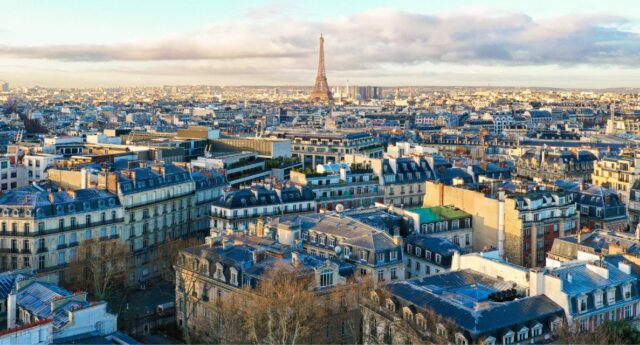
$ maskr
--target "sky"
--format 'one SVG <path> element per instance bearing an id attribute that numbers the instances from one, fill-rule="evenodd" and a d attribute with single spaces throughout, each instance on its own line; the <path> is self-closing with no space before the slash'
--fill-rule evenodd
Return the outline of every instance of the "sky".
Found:
<path id="1" fill-rule="evenodd" d="M 437 0 L 316 0 L 300 1 L 278 0 L 265 1 L 159 0 L 54 0 L 0 0 L 3 15 L 0 21 L 0 78 L 14 86 L 82 87 L 141 86 L 203 84 L 211 85 L 312 85 L 315 77 L 319 34 L 324 34 L 326 71 L 330 86 L 359 85 L 396 86 L 497 86 L 591 88 L 640 87 L 640 0 L 513 0 L 491 1 Z"/>

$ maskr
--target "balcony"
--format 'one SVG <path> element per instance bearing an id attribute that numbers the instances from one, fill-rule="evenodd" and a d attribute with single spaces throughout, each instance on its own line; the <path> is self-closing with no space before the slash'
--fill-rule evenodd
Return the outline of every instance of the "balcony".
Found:
<path id="1" fill-rule="evenodd" d="M 36 253 L 39 254 L 48 252 L 48 248 L 44 247 L 39 247 L 41 248 L 38 248 Z"/>

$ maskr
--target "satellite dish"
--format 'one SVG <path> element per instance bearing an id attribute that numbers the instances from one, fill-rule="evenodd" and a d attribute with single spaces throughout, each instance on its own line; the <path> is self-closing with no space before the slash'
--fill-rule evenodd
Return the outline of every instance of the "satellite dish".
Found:
<path id="1" fill-rule="evenodd" d="M 341 204 L 337 204 L 335 208 L 335 211 L 339 213 L 343 211 L 344 211 L 344 206 Z"/>
<path id="2" fill-rule="evenodd" d="M 342 251 L 342 248 L 339 246 L 335 246 L 334 250 L 337 255 L 340 255 Z"/>

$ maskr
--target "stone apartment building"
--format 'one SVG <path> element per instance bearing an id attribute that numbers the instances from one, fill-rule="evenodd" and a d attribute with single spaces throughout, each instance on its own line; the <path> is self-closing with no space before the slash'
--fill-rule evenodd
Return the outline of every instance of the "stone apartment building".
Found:
<path id="1" fill-rule="evenodd" d="M 288 130 L 275 131 L 272 137 L 290 139 L 292 146 L 292 156 L 300 159 L 304 168 L 314 169 L 316 165 L 320 164 L 335 163 L 341 162 L 347 154 L 361 154 L 369 158 L 381 158 L 384 153 L 384 146 L 380 143 L 379 139 L 364 131 L 314 131 Z"/>
<path id="2" fill-rule="evenodd" d="M 539 149 L 532 149 L 524 153 L 516 162 L 516 175 L 528 179 L 540 179 L 549 181 L 553 181 L 561 179 L 575 179 L 585 182 L 591 181 L 592 175 L 597 157 L 588 151 L 582 151 L 574 152 L 567 150 L 561 150 L 543 148 Z"/>
<path id="3" fill-rule="evenodd" d="M 303 186 L 310 188 L 313 192 L 317 205 L 317 209 L 331 211 L 336 209 L 336 206 L 341 205 L 343 209 L 348 209 L 372 206 L 378 200 L 384 196 L 383 186 L 381 188 L 378 176 L 374 174 L 372 169 L 354 165 L 353 167 L 345 163 L 316 165 L 316 172 L 300 171 L 292 171 L 290 176 L 291 182 Z"/>
<path id="4" fill-rule="evenodd" d="M 635 152 L 624 152 L 618 156 L 605 156 L 595 164 L 591 179 L 593 184 L 611 189 L 617 192 L 622 202 L 629 206 L 631 192 L 633 185 L 640 175 L 640 157 L 636 156 Z"/>
<path id="5" fill-rule="evenodd" d="M 250 294 L 264 278 L 264 274 L 275 265 L 283 265 L 302 272 L 313 277 L 311 288 L 316 298 L 326 305 L 330 305 L 334 291 L 353 283 L 352 277 L 355 270 L 352 264 L 339 261 L 333 257 L 325 258 L 307 253 L 302 253 L 289 246 L 284 246 L 276 241 L 263 237 L 230 235 L 232 236 L 207 237 L 205 244 L 183 250 L 180 254 L 176 268 L 176 290 L 177 322 L 179 327 L 184 328 L 188 327 L 193 339 L 205 342 L 210 342 L 221 334 L 215 321 L 220 310 L 218 302 L 230 293 Z M 355 343 L 360 335 L 358 307 L 354 303 L 331 310 L 322 330 L 311 334 L 307 340 L 311 343 Z"/>
<path id="6" fill-rule="evenodd" d="M 451 272 L 417 279 L 394 282 L 373 290 L 361 302 L 364 344 L 424 344 L 428 343 L 465 345 L 472 344 L 493 345 L 497 344 L 542 343 L 553 339 L 553 332 L 562 324 L 564 311 L 559 305 L 545 295 L 527 296 L 527 289 L 529 285 L 526 279 L 528 270 L 512 265 L 488 268 L 489 265 L 468 264 L 457 252 L 452 259 Z M 483 258 L 476 254 L 468 254 L 472 257 Z"/>
<path id="7" fill-rule="evenodd" d="M 287 186 L 279 185 L 274 186 L 268 185 L 255 185 L 249 188 L 226 192 L 214 200 L 211 207 L 211 230 L 223 234 L 228 230 L 237 231 L 246 231 L 261 218 L 276 217 L 283 215 L 295 213 L 307 213 L 316 211 L 316 202 L 310 187 Z"/>
<path id="8" fill-rule="evenodd" d="M 337 256 L 340 260 L 355 265 L 357 275 L 371 277 L 375 282 L 382 283 L 403 279 L 404 273 L 401 240 L 399 236 L 392 236 L 388 233 L 352 218 L 332 213 L 327 214 L 313 214 L 281 217 L 277 225 L 277 235 L 281 243 L 291 245 L 301 245 L 305 253 L 327 258 Z"/>
<path id="9" fill-rule="evenodd" d="M 81 241 L 93 238 L 121 238 L 124 231 L 124 209 L 117 195 L 104 190 L 88 189 L 80 189 L 73 191 L 54 191 L 43 186 L 35 185 L 13 190 L 0 197 L 0 267 L 4 270 L 31 268 L 42 270 L 53 270 L 62 268 L 75 257 L 77 247 Z"/>
<path id="10" fill-rule="evenodd" d="M 344 159 L 346 163 L 353 164 L 357 164 L 372 169 L 374 174 L 378 176 L 380 183 L 384 190 L 384 197 L 377 200 L 387 205 L 391 205 L 403 207 L 414 206 L 422 206 L 425 195 L 424 182 L 434 177 L 432 169 L 426 159 L 417 156 L 394 158 L 372 158 L 362 155 L 346 155 Z"/>
<path id="11" fill-rule="evenodd" d="M 425 206 L 452 205 L 472 215 L 473 233 L 473 247 L 476 252 L 492 248 L 498 248 L 502 256 L 510 262 L 527 267 L 544 266 L 546 252 L 551 249 L 554 239 L 575 232 L 579 222 L 575 202 L 571 193 L 560 191 L 532 191 L 517 193 L 496 192 L 492 193 L 490 188 L 459 186 L 448 186 L 427 180 L 425 189 L 430 197 L 425 200 Z"/>

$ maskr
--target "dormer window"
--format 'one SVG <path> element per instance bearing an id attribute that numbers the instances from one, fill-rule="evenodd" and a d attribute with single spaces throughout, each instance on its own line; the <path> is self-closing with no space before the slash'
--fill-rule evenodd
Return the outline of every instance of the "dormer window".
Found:
<path id="1" fill-rule="evenodd" d="M 528 339 L 529 331 L 530 330 L 526 327 L 522 327 L 518 332 L 517 337 L 518 342 L 521 342 L 527 339 Z"/>
<path id="2" fill-rule="evenodd" d="M 404 319 L 409 321 L 413 321 L 414 317 L 414 315 L 412 311 L 408 307 L 404 307 L 403 310 L 403 317 Z"/>
<path id="3" fill-rule="evenodd" d="M 216 263 L 216 270 L 214 274 L 214 278 L 220 280 L 225 280 L 222 264 L 218 263 Z"/>
<path id="4" fill-rule="evenodd" d="M 440 254 L 436 254 L 435 257 L 435 262 L 438 264 L 442 263 L 441 262 L 441 258 L 442 258 Z"/>
<path id="5" fill-rule="evenodd" d="M 319 240 L 320 245 L 324 245 L 323 246 L 326 244 L 326 238 L 325 236 L 321 236 Z"/>
<path id="6" fill-rule="evenodd" d="M 598 290 L 594 292 L 594 302 L 595 308 L 599 308 L 603 306 L 603 291 L 599 290 Z"/>
<path id="7" fill-rule="evenodd" d="M 422 249 L 420 247 L 416 247 L 415 250 L 415 255 L 419 257 L 422 255 Z"/>
<path id="8" fill-rule="evenodd" d="M 439 323 L 436 326 L 436 331 L 437 335 L 444 338 L 448 337 L 448 333 L 446 328 L 443 324 Z"/>
<path id="9" fill-rule="evenodd" d="M 622 287 L 622 295 L 625 301 L 631 298 L 631 284 L 627 284 L 623 286 Z"/>
<path id="10" fill-rule="evenodd" d="M 396 261 L 397 259 L 397 250 L 396 252 L 395 250 L 390 252 L 390 261 Z"/>
<path id="11" fill-rule="evenodd" d="M 395 304 L 391 299 L 387 299 L 386 302 L 386 309 L 390 311 L 395 312 Z"/>
<path id="12" fill-rule="evenodd" d="M 607 304 L 610 305 L 614 304 L 616 300 L 615 301 L 615 296 L 616 288 L 614 287 L 607 289 Z"/>
<path id="13" fill-rule="evenodd" d="M 586 295 L 582 295 L 577 298 L 578 310 L 578 312 L 583 313 L 587 311 L 587 297 Z"/>
<path id="14" fill-rule="evenodd" d="M 421 314 L 419 313 L 415 315 L 416 324 L 421 330 L 425 330 L 427 329 L 427 325 L 425 317 Z"/>
<path id="15" fill-rule="evenodd" d="M 514 343 L 514 332 L 510 330 L 503 336 L 503 344 L 510 344 Z"/>

